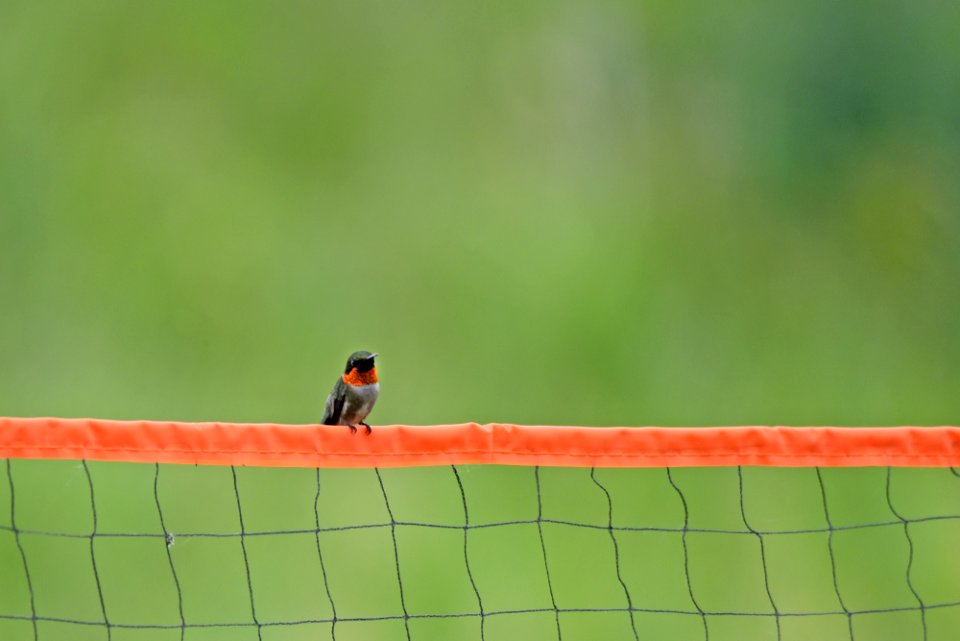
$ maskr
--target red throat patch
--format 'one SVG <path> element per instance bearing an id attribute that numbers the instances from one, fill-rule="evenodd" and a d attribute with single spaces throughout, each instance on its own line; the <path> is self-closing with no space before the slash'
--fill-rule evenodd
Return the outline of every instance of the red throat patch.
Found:
<path id="1" fill-rule="evenodd" d="M 342 380 L 346 383 L 355 386 L 361 386 L 376 383 L 379 381 L 376 373 L 376 368 L 372 368 L 368 371 L 364 372 L 360 372 L 354 367 L 350 372 L 343 375 Z"/>

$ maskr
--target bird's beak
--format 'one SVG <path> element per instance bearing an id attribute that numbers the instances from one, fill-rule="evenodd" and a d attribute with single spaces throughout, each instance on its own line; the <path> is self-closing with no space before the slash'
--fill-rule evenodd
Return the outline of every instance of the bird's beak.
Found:
<path id="1" fill-rule="evenodd" d="M 377 353 L 373 353 L 369 358 L 369 360 L 373 360 L 375 358 L 379 356 L 379 354 Z"/>

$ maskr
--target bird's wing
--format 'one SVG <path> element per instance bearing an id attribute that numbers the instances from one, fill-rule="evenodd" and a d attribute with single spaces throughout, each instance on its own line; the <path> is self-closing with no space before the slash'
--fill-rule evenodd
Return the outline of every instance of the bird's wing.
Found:
<path id="1" fill-rule="evenodd" d="M 339 422 L 346 394 L 345 384 L 339 377 L 326 401 L 322 418 L 321 419 L 321 424 L 330 425 L 337 425 Z"/>

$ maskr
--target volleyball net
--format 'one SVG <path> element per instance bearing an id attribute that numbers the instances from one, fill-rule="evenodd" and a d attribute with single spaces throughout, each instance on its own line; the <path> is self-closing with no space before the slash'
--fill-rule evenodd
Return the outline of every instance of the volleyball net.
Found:
<path id="1" fill-rule="evenodd" d="M 370 437 L 327 426 L 0 418 L 0 619 L 0 639 L 192 640 L 558 639 L 808 640 L 956 639 L 960 615 L 960 428 L 591 428 L 469 424 L 430 427 L 378 426 Z"/>

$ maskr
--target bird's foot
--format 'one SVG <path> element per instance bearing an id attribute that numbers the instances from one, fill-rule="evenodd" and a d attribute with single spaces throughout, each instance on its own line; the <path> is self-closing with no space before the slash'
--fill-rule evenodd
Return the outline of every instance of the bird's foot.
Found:
<path id="1" fill-rule="evenodd" d="M 350 430 L 352 434 L 355 434 L 357 432 L 357 428 L 355 425 L 349 424 L 347 425 Z"/>
<path id="2" fill-rule="evenodd" d="M 360 421 L 360 425 L 364 426 L 366 430 L 366 434 L 368 435 L 372 433 L 372 429 L 370 425 L 369 426 L 366 422 Z"/>

